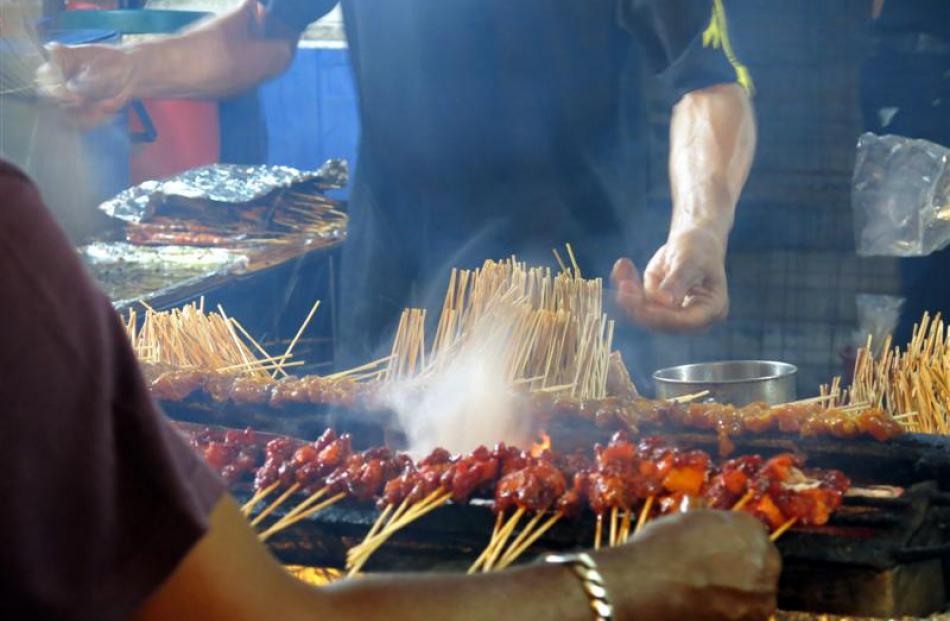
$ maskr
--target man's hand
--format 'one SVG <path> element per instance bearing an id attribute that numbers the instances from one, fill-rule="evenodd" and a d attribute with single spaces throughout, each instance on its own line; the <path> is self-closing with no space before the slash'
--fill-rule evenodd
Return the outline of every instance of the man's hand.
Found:
<path id="1" fill-rule="evenodd" d="M 633 262 L 624 258 L 615 263 L 611 279 L 618 292 L 617 303 L 632 320 L 649 328 L 671 331 L 694 331 L 703 329 L 727 316 L 729 305 L 724 263 L 728 237 L 734 220 L 735 208 L 747 176 L 754 152 L 756 135 L 754 116 L 748 95 L 740 84 L 715 85 L 687 93 L 674 107 L 670 130 L 670 154 L 669 167 L 673 208 L 667 244 L 660 248 L 647 267 L 642 283 Z"/>
<path id="2" fill-rule="evenodd" d="M 629 545 L 605 551 L 598 558 L 615 605 L 621 609 L 617 618 L 665 620 L 697 619 L 710 620 L 765 620 L 775 610 L 778 578 L 781 568 L 781 559 L 775 547 L 771 544 L 761 523 L 745 513 L 714 511 L 696 511 L 659 519 L 651 523 Z"/>
<path id="3" fill-rule="evenodd" d="M 98 124 L 117 112 L 128 102 L 134 90 L 134 77 L 136 73 L 135 54 L 131 49 L 102 45 L 86 45 L 70 47 L 59 45 L 52 45 L 47 48 L 49 60 L 37 70 L 36 81 L 40 93 L 59 102 L 79 125 L 86 127 Z"/>
<path id="4" fill-rule="evenodd" d="M 611 282 L 616 291 L 617 304 L 631 320 L 647 328 L 675 332 L 699 331 L 723 319 L 728 315 L 729 303 L 724 263 L 726 244 L 716 233 L 700 229 L 690 229 L 685 231 L 671 233 L 667 243 L 658 250 L 648 265 L 641 280 L 636 268 L 629 258 L 621 258 L 615 263 L 611 276 Z"/>

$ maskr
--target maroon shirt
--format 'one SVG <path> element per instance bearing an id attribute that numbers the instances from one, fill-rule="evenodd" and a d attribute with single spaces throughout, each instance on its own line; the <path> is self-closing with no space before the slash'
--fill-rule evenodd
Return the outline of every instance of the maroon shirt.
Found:
<path id="1" fill-rule="evenodd" d="M 175 432 L 150 399 L 123 328 L 108 300 L 89 280 L 76 255 L 27 179 L 8 164 L 0 162 L 0 483 L 0 600 L 3 610 L 16 618 L 106 621 L 129 618 L 171 573 L 205 531 L 210 511 L 223 491 L 223 484 Z"/>

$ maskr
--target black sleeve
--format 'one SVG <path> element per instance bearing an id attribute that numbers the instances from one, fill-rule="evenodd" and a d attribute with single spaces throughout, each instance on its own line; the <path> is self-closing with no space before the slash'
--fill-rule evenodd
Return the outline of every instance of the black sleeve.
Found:
<path id="1" fill-rule="evenodd" d="M 116 621 L 129 618 L 170 574 L 205 532 L 209 513 L 223 492 L 223 484 L 177 434 L 152 403 L 119 317 L 85 274 L 77 255 L 44 207 L 34 187 L 19 173 L 0 161 L 0 280 L 4 292 L 0 339 L 0 438 L 0 496 L 6 500 L 0 516 L 0 548 L 5 556 L 0 568 L 0 599 L 19 618 L 70 621 Z"/>
<path id="2" fill-rule="evenodd" d="M 324 16 L 337 4 L 339 0 L 267 0 L 267 12 L 268 18 L 273 18 L 284 27 L 298 34 L 304 31 L 308 25 Z"/>
<path id="3" fill-rule="evenodd" d="M 716 84 L 738 82 L 751 92 L 752 82 L 747 69 L 742 62 L 741 39 L 730 26 L 724 0 L 621 0 L 619 7 L 621 24 L 632 33 L 641 45 L 653 70 L 671 90 L 676 100 L 688 92 Z"/>

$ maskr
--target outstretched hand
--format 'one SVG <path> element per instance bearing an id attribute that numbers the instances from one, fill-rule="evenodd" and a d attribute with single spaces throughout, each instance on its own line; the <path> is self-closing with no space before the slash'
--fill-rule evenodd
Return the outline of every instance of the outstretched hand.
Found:
<path id="1" fill-rule="evenodd" d="M 616 302 L 630 320 L 649 329 L 673 332 L 691 332 L 700 331 L 725 318 L 728 314 L 729 304 L 725 267 L 725 244 L 716 234 L 698 229 L 672 234 L 666 244 L 658 250 L 647 266 L 642 280 L 636 267 L 629 258 L 621 258 L 614 264 L 610 279 L 616 291 Z"/>

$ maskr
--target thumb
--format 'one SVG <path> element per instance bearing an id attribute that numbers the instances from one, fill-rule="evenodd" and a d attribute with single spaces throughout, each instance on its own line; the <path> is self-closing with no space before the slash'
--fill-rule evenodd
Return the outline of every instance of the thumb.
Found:
<path id="1" fill-rule="evenodd" d="M 621 281 L 632 281 L 639 282 L 640 279 L 638 271 L 631 259 L 623 257 L 615 262 L 610 275 L 610 280 L 614 287 L 618 287 Z"/>
<path id="2" fill-rule="evenodd" d="M 625 302 L 630 303 L 642 301 L 645 295 L 643 282 L 639 272 L 632 260 L 624 257 L 616 261 L 611 272 L 610 281 L 617 294 L 617 298 L 621 305 Z"/>

